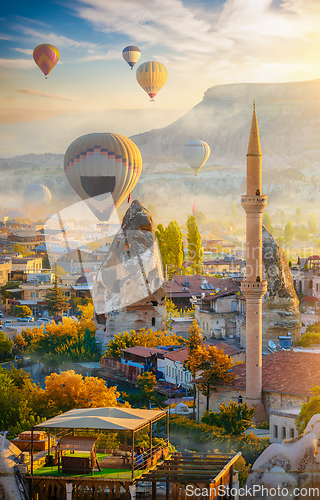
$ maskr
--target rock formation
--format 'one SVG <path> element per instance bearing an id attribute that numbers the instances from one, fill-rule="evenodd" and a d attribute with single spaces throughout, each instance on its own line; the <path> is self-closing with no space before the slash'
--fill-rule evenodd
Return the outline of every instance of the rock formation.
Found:
<path id="1" fill-rule="evenodd" d="M 295 439 L 278 444 L 272 444 L 261 454 L 253 465 L 252 470 L 249 476 L 246 484 L 247 488 L 252 488 L 255 484 L 256 488 L 255 498 L 260 499 L 265 499 L 282 500 L 285 498 L 293 498 L 297 500 L 304 498 L 312 499 L 319 498 L 320 484 L 320 416 L 318 413 L 312 417 L 307 426 L 304 434 Z M 308 488 L 318 488 L 318 492 L 314 490 Z M 262 488 L 265 488 L 263 495 Z M 300 494 L 296 493 L 300 490 Z"/>
<path id="2" fill-rule="evenodd" d="M 103 316 L 106 320 L 106 334 L 111 335 L 126 330 L 146 328 L 164 329 L 166 316 L 165 299 L 161 261 L 155 236 L 152 218 L 150 214 L 140 201 L 134 200 L 125 215 L 121 227 L 97 273 L 93 291 L 93 298 L 95 309 L 100 321 Z"/>
<path id="3" fill-rule="evenodd" d="M 262 239 L 263 237 L 263 247 L 262 251 L 263 263 L 263 279 L 268 281 L 268 288 L 263 300 L 262 331 L 263 352 L 267 352 L 268 343 L 271 339 L 277 346 L 279 342 L 278 337 L 291 332 L 293 342 L 300 338 L 301 318 L 299 310 L 299 302 L 294 288 L 293 281 L 287 260 L 282 250 L 267 229 L 263 225 Z M 241 342 L 244 347 L 245 344 L 245 321 L 241 327 Z"/>

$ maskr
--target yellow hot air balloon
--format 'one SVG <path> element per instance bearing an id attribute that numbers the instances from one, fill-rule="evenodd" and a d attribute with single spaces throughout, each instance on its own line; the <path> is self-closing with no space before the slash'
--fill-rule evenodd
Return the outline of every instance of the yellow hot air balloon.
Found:
<path id="1" fill-rule="evenodd" d="M 150 61 L 144 63 L 139 66 L 136 73 L 136 77 L 139 84 L 146 92 L 152 100 L 165 84 L 167 80 L 168 76 L 168 72 L 165 66 L 161 63 L 154 61 Z"/>
<path id="2" fill-rule="evenodd" d="M 102 221 L 107 221 L 113 212 L 128 196 L 138 181 L 142 168 L 142 159 L 138 147 L 128 138 L 119 134 L 105 133 L 92 133 L 80 137 L 71 143 L 65 154 L 64 161 L 64 171 L 69 183 L 82 200 L 85 200 L 92 212 Z"/>
<path id="3" fill-rule="evenodd" d="M 185 159 L 194 171 L 196 176 L 200 170 L 205 163 L 208 159 L 210 155 L 210 148 L 208 144 L 203 141 L 199 140 L 193 140 L 186 143 L 183 147 L 182 152 Z"/>

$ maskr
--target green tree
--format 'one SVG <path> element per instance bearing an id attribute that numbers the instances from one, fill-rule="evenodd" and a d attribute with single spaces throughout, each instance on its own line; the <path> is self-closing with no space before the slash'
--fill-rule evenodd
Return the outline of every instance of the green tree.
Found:
<path id="1" fill-rule="evenodd" d="M 218 427 L 223 429 L 226 434 L 235 436 L 239 436 L 245 432 L 252 424 L 252 419 L 255 412 L 255 408 L 249 408 L 248 403 L 237 403 L 232 401 L 227 405 L 222 403 L 219 408 L 219 412 L 205 412 L 202 418 L 202 422 L 209 425 Z"/>
<path id="2" fill-rule="evenodd" d="M 28 306 L 24 305 L 22 306 L 15 306 L 13 309 L 13 314 L 17 317 L 27 317 L 32 315 L 32 311 Z"/>
<path id="3" fill-rule="evenodd" d="M 299 433 L 302 433 L 305 429 L 309 421 L 313 415 L 320 413 L 320 386 L 314 386 L 311 390 L 313 396 L 308 403 L 302 404 L 300 412 L 296 422 L 296 426 Z"/>
<path id="4" fill-rule="evenodd" d="M 274 228 L 273 228 L 270 216 L 269 217 L 268 213 L 264 213 L 262 219 L 262 223 L 270 233 L 272 236 L 274 232 Z"/>
<path id="5" fill-rule="evenodd" d="M 201 266 L 203 261 L 203 249 L 200 235 L 196 219 L 193 215 L 188 217 L 187 224 L 187 239 L 188 255 L 188 259 L 192 262 L 192 266 L 193 266 L 197 274 L 200 274 L 201 270 Z"/>
<path id="6" fill-rule="evenodd" d="M 291 245 L 294 235 L 294 230 L 290 221 L 285 225 L 284 232 L 284 240 L 286 245 Z"/>
<path id="7" fill-rule="evenodd" d="M 188 330 L 189 334 L 186 340 L 186 344 L 188 348 L 188 358 L 184 361 L 183 366 L 185 370 L 190 372 L 192 376 L 193 380 L 195 380 L 197 374 L 198 368 L 192 361 L 194 354 L 201 345 L 203 340 L 202 339 L 202 331 L 199 326 L 195 317 L 193 322 Z M 196 386 L 194 381 L 193 388 L 193 415 L 195 418 L 196 398 Z"/>
<path id="8" fill-rule="evenodd" d="M 301 225 L 302 221 L 302 212 L 300 207 L 296 207 L 295 214 L 295 220 L 297 225 Z"/>
<path id="9" fill-rule="evenodd" d="M 136 382 L 142 394 L 143 398 L 148 399 L 146 400 L 150 401 L 152 397 L 154 392 L 154 388 L 157 382 L 156 377 L 152 372 L 147 371 L 140 375 L 138 376 Z"/>
<path id="10" fill-rule="evenodd" d="M 161 224 L 158 225 L 154 235 L 156 235 L 160 251 L 163 267 L 170 276 L 182 268 L 183 260 L 184 262 L 183 239 L 182 234 L 179 226 L 176 220 L 172 220 L 169 224 L 167 228 L 166 228 Z"/>
<path id="11" fill-rule="evenodd" d="M 314 213 L 312 213 L 308 218 L 308 226 L 310 233 L 315 234 L 317 231 L 317 219 Z"/>
<path id="12" fill-rule="evenodd" d="M 61 283 L 60 277 L 56 275 L 54 279 L 53 288 L 49 289 L 46 294 L 45 297 L 46 308 L 51 316 L 55 316 L 60 314 L 69 307 L 68 299 L 64 296 L 62 287 L 59 287 L 59 283 Z"/>
<path id="13" fill-rule="evenodd" d="M 14 342 L 6 336 L 4 332 L 0 331 L 0 359 L 4 359 L 12 349 L 14 344 Z"/>
<path id="14" fill-rule="evenodd" d="M 29 255 L 29 251 L 22 245 L 18 243 L 17 243 L 12 246 L 13 252 L 21 254 L 24 257 L 28 255 Z"/>

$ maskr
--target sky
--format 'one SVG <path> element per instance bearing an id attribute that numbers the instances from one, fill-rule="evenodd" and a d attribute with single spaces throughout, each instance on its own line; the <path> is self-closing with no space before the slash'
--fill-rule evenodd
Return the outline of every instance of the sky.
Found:
<path id="1" fill-rule="evenodd" d="M 0 47 L 0 128 L 6 142 L 13 142 L 7 150 L 0 149 L 6 155 L 26 151 L 27 143 L 20 147 L 27 124 L 34 121 L 38 126 L 55 116 L 69 117 L 76 122 L 91 114 L 114 110 L 147 109 L 152 117 L 152 110 L 171 112 L 169 120 L 184 113 L 202 100 L 204 92 L 211 86 L 247 82 L 281 82 L 316 79 L 320 77 L 320 4 L 319 0 L 132 0 L 30 0 L 16 0 L 3 3 L 1 11 Z M 135 70 L 139 64 L 149 60 L 157 60 L 168 68 L 168 81 L 152 103 L 136 81 Z M 61 59 L 46 79 L 33 60 L 32 53 L 34 48 L 41 43 L 51 43 L 59 49 Z M 143 55 L 132 72 L 122 57 L 122 49 L 128 45 L 137 45 Z M 140 132 L 152 125 L 152 119 L 140 126 L 131 120 L 129 129 L 124 114 L 123 126 L 126 133 Z M 33 152 L 44 152 L 39 143 L 39 150 L 33 145 Z M 121 134 L 121 123 L 117 123 L 117 131 Z M 154 125 L 164 126 L 161 120 Z M 54 149 L 63 147 L 60 142 Z M 46 144 L 47 152 L 51 145 Z"/>

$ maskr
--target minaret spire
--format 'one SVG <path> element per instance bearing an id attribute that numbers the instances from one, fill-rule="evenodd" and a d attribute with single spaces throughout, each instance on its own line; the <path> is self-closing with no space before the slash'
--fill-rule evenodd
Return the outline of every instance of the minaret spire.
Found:
<path id="1" fill-rule="evenodd" d="M 267 290 L 267 282 L 262 280 L 262 214 L 267 202 L 267 198 L 261 194 L 262 188 L 262 158 L 255 102 L 253 101 L 253 112 L 247 156 L 247 194 L 241 196 L 241 203 L 246 213 L 246 280 L 242 282 L 241 289 L 246 299 L 246 399 L 249 405 L 256 408 L 255 417 L 256 421 L 265 421 L 265 412 L 262 402 L 262 298 Z"/>

